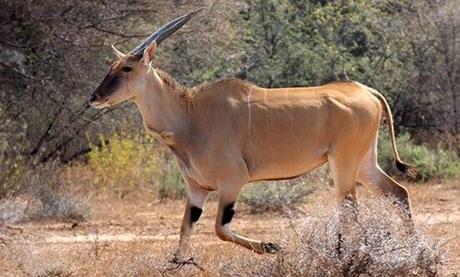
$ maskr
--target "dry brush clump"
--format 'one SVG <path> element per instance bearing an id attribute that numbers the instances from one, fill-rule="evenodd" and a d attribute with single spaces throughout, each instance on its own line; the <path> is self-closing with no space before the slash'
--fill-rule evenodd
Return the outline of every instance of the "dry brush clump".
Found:
<path id="1" fill-rule="evenodd" d="M 34 220 L 50 219 L 83 221 L 89 218 L 90 214 L 90 206 L 87 201 L 70 193 L 64 192 L 58 192 L 47 186 L 42 186 L 34 189 L 31 195 L 32 199 L 28 202 L 27 211 L 29 219 Z"/>
<path id="2" fill-rule="evenodd" d="M 88 219 L 91 212 L 91 208 L 88 202 L 83 198 L 71 193 L 64 180 L 61 175 L 62 169 L 53 163 L 49 163 L 33 168 L 24 170 L 19 179 L 18 187 L 22 188 L 13 196 L 0 199 L 0 222 L 13 223 L 29 220 L 63 220 L 82 221 Z"/>
<path id="3" fill-rule="evenodd" d="M 308 217 L 296 215 L 289 217 L 283 239 L 283 250 L 273 258 L 269 258 L 258 264 L 254 264 L 251 259 L 240 258 L 224 266 L 221 270 L 222 275 L 227 276 L 440 276 L 442 271 L 444 253 L 439 242 L 425 234 L 422 227 L 416 225 L 416 231 L 412 233 L 404 214 L 397 207 L 387 200 L 371 198 L 358 204 L 358 215 L 353 220 L 349 220 L 343 225 L 339 224 L 339 210 L 323 211 L 319 206 L 316 214 Z M 355 209 L 345 204 L 340 213 L 352 213 Z M 343 226 L 342 241 L 340 249 L 338 235 L 341 226 Z"/>

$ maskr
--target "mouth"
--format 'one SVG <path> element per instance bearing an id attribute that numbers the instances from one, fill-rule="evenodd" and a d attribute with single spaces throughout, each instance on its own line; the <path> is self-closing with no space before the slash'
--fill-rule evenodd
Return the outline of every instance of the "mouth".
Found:
<path id="1" fill-rule="evenodd" d="M 95 108 L 100 109 L 108 107 L 110 107 L 109 100 L 110 99 L 100 99 L 102 100 L 98 100 L 92 101 L 91 100 L 90 105 Z"/>

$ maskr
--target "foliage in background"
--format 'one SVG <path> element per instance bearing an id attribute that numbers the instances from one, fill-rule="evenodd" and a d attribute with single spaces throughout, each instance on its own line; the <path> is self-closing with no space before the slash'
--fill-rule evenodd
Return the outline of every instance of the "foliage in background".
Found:
<path id="1" fill-rule="evenodd" d="M 168 153 L 163 152 L 162 159 L 162 168 L 160 173 L 156 181 L 156 185 L 158 188 L 158 194 L 161 199 L 180 199 L 186 197 L 185 184 L 183 178 L 180 172 L 178 171 L 176 162 L 174 161 L 172 156 Z"/>
<path id="2" fill-rule="evenodd" d="M 158 175 L 160 169 L 159 160 L 159 154 L 152 145 L 154 140 L 147 136 L 138 135 L 130 137 L 117 135 L 116 134 L 107 139 L 101 137 L 102 145 L 89 153 L 88 154 L 88 163 L 94 173 L 93 184 L 100 188 L 109 189 L 122 197 L 127 193 L 142 184 L 149 183 L 153 183 L 153 178 Z"/>
<path id="3" fill-rule="evenodd" d="M 0 27 L 0 198 L 21 191 L 20 180 L 30 168 L 55 160 L 67 163 L 77 160 L 82 161 L 87 153 L 95 159 L 93 149 L 106 147 L 102 138 L 115 133 L 122 134 L 114 143 L 125 156 L 104 158 L 99 154 L 100 165 L 91 164 L 103 174 L 94 181 L 106 185 L 117 183 L 115 190 L 122 196 L 137 183 L 158 181 L 160 197 L 182 197 L 183 183 L 169 157 L 154 158 L 138 169 L 130 168 L 128 158 L 141 162 L 131 154 L 151 150 L 128 141 L 142 126 L 138 111 L 133 105 L 127 104 L 114 109 L 94 110 L 87 105 L 87 98 L 104 76 L 113 57 L 109 45 L 114 44 L 125 52 L 146 37 L 152 30 L 173 17 L 203 6 L 205 10 L 159 48 L 154 65 L 167 71 L 180 82 L 188 86 L 225 77 L 239 77 L 267 87 L 318 85 L 335 79 L 353 79 L 373 87 L 385 94 L 391 104 L 398 133 L 408 132 L 414 140 L 401 146 L 418 166 L 421 180 L 451 177 L 459 168 L 452 161 L 456 156 L 447 152 L 428 149 L 434 145 L 460 153 L 459 58 L 460 7 L 456 0 L 436 1 L 357 0 L 343 1 L 318 0 L 302 1 L 293 0 L 171 1 L 107 1 L 1 0 L 0 20 L 4 23 Z M 163 175 L 154 169 L 155 159 L 163 159 Z M 111 164 L 116 168 L 113 181 L 109 181 Z M 427 143 L 418 147 L 411 143 Z M 120 168 L 124 166 L 128 168 L 124 173 Z"/>
<path id="4" fill-rule="evenodd" d="M 415 166 L 417 173 L 416 180 L 424 182 L 434 180 L 443 180 L 453 178 L 460 175 L 460 158 L 453 152 L 441 149 L 430 148 L 425 145 L 418 145 L 414 143 L 409 134 L 404 134 L 397 138 L 397 145 L 400 156 L 403 160 Z M 378 155 L 379 163 L 384 171 L 396 175 L 398 174 L 397 169 L 395 168 L 393 156 L 387 132 L 382 132 L 379 136 L 378 151 Z"/>
<path id="5" fill-rule="evenodd" d="M 0 0 L 1 8 L 0 13 L 0 72 L 0 102 L 2 118 L 25 126 L 25 143 L 14 143 L 23 157 L 35 164 L 58 159 L 64 162 L 72 161 L 91 150 L 87 138 L 94 144 L 99 144 L 98 133 L 109 133 L 129 122 L 136 127 L 142 127 L 137 111 L 132 105 L 125 105 L 113 110 L 95 110 L 87 104 L 88 97 L 102 79 L 115 58 L 110 47 L 111 43 L 126 52 L 144 39 L 154 30 L 172 18 L 200 7 L 207 6 L 206 15 L 193 20 L 161 46 L 154 64 L 169 71 L 183 82 L 192 83 L 215 77 L 216 72 L 229 72 L 225 65 L 230 61 L 223 58 L 229 53 L 225 50 L 232 41 L 224 41 L 229 34 L 235 33 L 235 24 L 228 24 L 238 10 L 225 8 L 232 4 L 221 3 L 216 7 L 209 1 L 195 1 L 187 3 L 180 1 L 145 1 L 141 0 L 121 1 L 58 1 L 50 0 L 38 1 L 28 0 L 22 1 Z"/>
<path id="6" fill-rule="evenodd" d="M 446 145 L 456 150 L 460 123 L 458 88 L 459 63 L 458 46 L 460 9 L 455 0 L 439 1 L 433 0 L 411 1 L 380 0 L 320 1 L 271 0 L 193 1 L 60 1 L 20 1 L 2 0 L 0 38 L 0 97 L 3 119 L 24 125 L 24 143 L 15 143 L 22 156 L 36 164 L 58 158 L 66 162 L 73 160 L 90 151 L 87 138 L 93 143 L 98 144 L 98 134 L 110 132 L 128 125 L 141 127 L 137 110 L 131 105 L 124 105 L 114 110 L 97 111 L 87 106 L 87 97 L 101 80 L 113 58 L 109 45 L 114 44 L 126 52 L 138 43 L 156 27 L 173 17 L 199 7 L 207 7 L 202 13 L 160 47 L 155 60 L 155 66 L 166 70 L 180 82 L 190 86 L 224 77 L 241 77 L 267 87 L 318 85 L 331 80 L 350 78 L 374 87 L 388 97 L 394 110 L 396 126 L 412 133 L 444 134 Z"/>
<path id="7" fill-rule="evenodd" d="M 458 39 L 460 35 L 460 8 L 456 0 L 448 1 L 425 0 L 419 1 L 394 1 L 390 0 L 378 1 L 353 0 L 349 1 L 244 0 L 245 7 L 241 12 L 245 24 L 242 34 L 247 55 L 243 57 L 243 67 L 240 75 L 264 86 L 273 87 L 319 85 L 332 80 L 349 79 L 359 81 L 380 91 L 389 99 L 394 112 L 397 130 L 404 129 L 413 134 L 440 134 L 446 147 L 459 151 L 460 101 L 458 94 L 460 60 Z"/>

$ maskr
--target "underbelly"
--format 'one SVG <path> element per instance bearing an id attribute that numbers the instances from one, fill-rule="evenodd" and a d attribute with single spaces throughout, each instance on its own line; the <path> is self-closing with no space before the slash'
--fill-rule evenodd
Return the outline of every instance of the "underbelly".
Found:
<path id="1" fill-rule="evenodd" d="M 327 162 L 327 155 L 324 153 L 320 155 L 315 157 L 299 160 L 293 159 L 289 161 L 283 162 L 265 162 L 257 164 L 252 167 L 249 165 L 250 182 L 259 181 L 277 180 L 281 180 L 292 179 L 303 175 Z"/>

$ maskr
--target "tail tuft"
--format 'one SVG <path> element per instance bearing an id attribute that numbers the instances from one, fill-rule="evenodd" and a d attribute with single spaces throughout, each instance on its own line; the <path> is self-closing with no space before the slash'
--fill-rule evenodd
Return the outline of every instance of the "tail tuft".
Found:
<path id="1" fill-rule="evenodd" d="M 397 160 L 395 162 L 397 169 L 405 175 L 413 179 L 414 179 L 417 177 L 417 173 L 415 168 L 414 166 L 404 162 Z"/>

